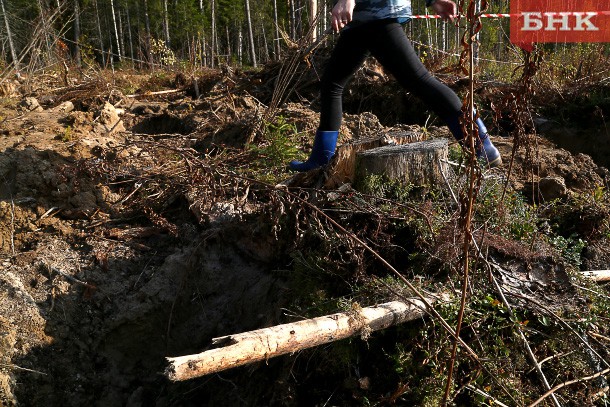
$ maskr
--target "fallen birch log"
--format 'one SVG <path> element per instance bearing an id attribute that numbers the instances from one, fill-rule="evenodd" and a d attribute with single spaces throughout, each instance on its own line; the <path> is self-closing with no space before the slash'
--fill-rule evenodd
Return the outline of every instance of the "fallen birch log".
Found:
<path id="1" fill-rule="evenodd" d="M 592 271 L 584 271 L 580 273 L 585 277 L 593 280 L 597 282 L 606 282 L 610 281 L 610 270 L 596 270 Z"/>
<path id="2" fill-rule="evenodd" d="M 169 365 L 164 372 L 171 381 L 182 381 L 239 366 L 306 349 L 357 335 L 367 336 L 371 332 L 420 318 L 425 314 L 425 305 L 420 299 L 411 299 L 409 303 L 395 301 L 372 307 L 360 308 L 349 311 L 257 330 L 213 339 L 212 344 L 218 347 L 198 354 L 167 358 Z M 434 302 L 434 298 L 427 301 Z"/>

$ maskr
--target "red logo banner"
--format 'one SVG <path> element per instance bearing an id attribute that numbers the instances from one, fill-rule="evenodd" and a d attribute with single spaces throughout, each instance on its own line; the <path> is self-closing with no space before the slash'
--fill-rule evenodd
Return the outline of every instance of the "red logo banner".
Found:
<path id="1" fill-rule="evenodd" d="M 582 42 L 610 42 L 610 0 L 511 0 L 510 6 L 511 10 L 511 17 L 510 30 L 511 42 L 525 49 L 531 49 L 533 43 Z"/>

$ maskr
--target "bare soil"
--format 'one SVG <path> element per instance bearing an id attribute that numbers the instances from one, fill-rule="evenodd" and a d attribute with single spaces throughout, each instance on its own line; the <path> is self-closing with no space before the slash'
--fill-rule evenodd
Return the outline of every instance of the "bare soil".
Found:
<path id="1" fill-rule="evenodd" d="M 131 197 L 118 187 L 87 175 L 87 165 L 114 153 L 124 160 L 145 158 L 147 151 L 128 142 L 134 138 L 155 140 L 178 137 L 188 148 L 220 144 L 243 148 L 249 123 L 260 107 L 257 98 L 238 90 L 230 97 L 220 97 L 215 86 L 227 83 L 218 72 L 200 86 L 210 94 L 195 101 L 186 90 L 159 96 L 145 94 L 151 78 L 124 73 L 120 83 L 74 84 L 58 89 L 43 86 L 2 98 L 0 114 L 0 404 L 42 406 L 247 405 L 262 399 L 268 404 L 297 404 L 282 371 L 289 358 L 244 370 L 237 376 L 228 373 L 191 385 L 169 383 L 162 377 L 166 356 L 201 352 L 212 338 L 276 324 L 290 293 L 277 269 L 289 263 L 282 243 L 255 217 L 229 217 L 203 222 L 183 199 L 167 206 L 179 233 L 172 233 L 140 216 L 123 210 Z M 537 141 L 537 167 L 521 153 L 514 157 L 512 187 L 528 192 L 540 178 L 562 178 L 566 189 L 557 191 L 558 197 L 589 192 L 608 184 L 608 170 L 598 165 L 588 156 L 557 148 L 551 142 L 533 135 Z M 389 130 L 372 113 L 347 114 L 341 141 Z M 280 113 L 304 133 L 315 129 L 317 114 L 309 104 L 292 102 L 282 106 Z M 587 267 L 609 268 L 610 255 L 603 240 L 591 246 Z M 508 170 L 512 148 L 511 139 L 497 136 L 494 140 L 506 159 L 500 171 Z M 140 97 L 127 97 L 117 90 L 125 81 L 141 85 Z M 247 378 L 265 384 L 234 392 L 232 380 Z M 26 96 L 37 96 L 43 111 L 29 111 L 20 104 Z M 449 136 L 444 128 L 427 129 L 434 136 Z M 271 369 L 276 376 L 265 379 L 260 370 Z M 73 102 L 74 110 L 66 109 L 65 101 Z M 207 382 L 215 391 L 202 392 Z"/>

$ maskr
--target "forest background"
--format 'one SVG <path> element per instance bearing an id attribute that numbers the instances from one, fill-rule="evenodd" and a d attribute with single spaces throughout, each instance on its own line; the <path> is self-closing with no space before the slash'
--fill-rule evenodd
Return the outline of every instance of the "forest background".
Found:
<path id="1" fill-rule="evenodd" d="M 0 27 L 0 67 L 5 71 L 9 64 L 15 64 L 18 69 L 43 69 L 55 63 L 57 58 L 69 54 L 77 66 L 128 67 L 144 68 L 178 64 L 191 67 L 213 67 L 223 64 L 255 67 L 273 60 L 281 60 L 287 48 L 305 36 L 315 40 L 323 36 L 329 28 L 328 16 L 332 7 L 332 1 L 305 0 L 86 0 L 0 0 L 3 23 Z M 451 56 L 460 45 L 459 31 L 454 24 L 437 20 L 416 20 L 408 26 L 409 33 L 416 45 L 427 44 L 433 51 L 427 50 L 426 54 Z M 488 19 L 479 35 L 484 57 L 500 61 L 511 61 L 517 56 L 508 41 L 508 19 Z M 509 1 L 493 1 L 488 8 L 489 13 L 507 13 Z M 423 1 L 413 1 L 413 14 L 424 16 L 427 12 Z"/>

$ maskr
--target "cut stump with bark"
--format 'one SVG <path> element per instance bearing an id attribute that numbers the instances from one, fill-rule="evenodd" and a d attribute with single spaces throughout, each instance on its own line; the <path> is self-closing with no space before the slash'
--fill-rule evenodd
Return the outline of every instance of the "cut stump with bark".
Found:
<path id="1" fill-rule="evenodd" d="M 213 339 L 212 344 L 218 347 L 198 354 L 167 358 L 169 364 L 164 373 L 171 381 L 182 381 L 239 366 L 302 350 L 357 335 L 367 336 L 369 332 L 424 317 L 426 305 L 420 299 L 410 299 L 408 303 L 396 301 L 365 308 L 355 307 L 350 311 L 319 317 L 238 334 Z M 428 298 L 432 304 L 436 299 Z"/>
<path id="2" fill-rule="evenodd" d="M 444 181 L 444 175 L 447 171 L 448 147 L 448 140 L 439 138 L 401 145 L 386 146 L 360 152 L 356 156 L 356 178 L 361 180 L 371 175 L 381 175 L 390 180 L 397 180 L 405 184 L 410 184 L 416 186 L 423 186 L 442 185 Z"/>
<path id="3" fill-rule="evenodd" d="M 389 145 L 398 145 L 420 141 L 426 136 L 422 133 L 401 130 L 387 133 L 377 137 L 372 137 L 357 139 L 338 146 L 334 155 L 328 166 L 319 168 L 305 172 L 294 174 L 288 179 L 277 184 L 277 188 L 292 187 L 313 187 L 318 188 L 322 186 L 327 189 L 334 189 L 338 188 L 342 185 L 353 183 L 355 178 L 355 168 L 356 154 L 363 151 Z"/>
<path id="4" fill-rule="evenodd" d="M 401 145 L 421 141 L 426 137 L 423 133 L 419 133 L 410 131 L 393 131 L 378 137 L 365 138 L 353 140 L 338 147 L 327 171 L 328 177 L 324 185 L 326 188 L 333 189 L 346 183 L 353 183 L 355 178 L 356 160 L 357 153 L 364 151 L 384 146 Z"/>

